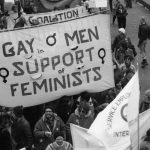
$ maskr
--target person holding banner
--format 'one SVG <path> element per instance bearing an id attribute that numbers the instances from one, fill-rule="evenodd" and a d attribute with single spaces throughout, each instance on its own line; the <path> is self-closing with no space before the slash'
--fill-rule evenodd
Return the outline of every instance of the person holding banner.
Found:
<path id="1" fill-rule="evenodd" d="M 55 114 L 52 107 L 48 105 L 46 105 L 44 110 L 45 112 L 42 117 L 38 120 L 34 128 L 35 145 L 36 149 L 39 150 L 45 150 L 45 149 L 48 145 L 49 144 L 53 142 L 54 142 L 54 133 L 60 131 L 63 133 L 63 134 L 65 138 L 65 125 L 61 118 Z"/>

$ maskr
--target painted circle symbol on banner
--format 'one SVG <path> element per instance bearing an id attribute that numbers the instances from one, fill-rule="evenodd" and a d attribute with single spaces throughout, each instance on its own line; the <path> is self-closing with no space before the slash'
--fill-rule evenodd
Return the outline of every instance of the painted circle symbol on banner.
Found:
<path id="1" fill-rule="evenodd" d="M 104 62 L 105 55 L 106 57 L 106 52 L 104 48 L 102 48 L 98 51 L 98 55 L 101 60 L 102 60 L 102 64 L 104 64 L 105 60 Z"/>
<path id="2" fill-rule="evenodd" d="M 56 33 L 54 33 L 54 34 L 47 37 L 46 41 L 47 45 L 52 46 L 56 44 Z"/>
<path id="3" fill-rule="evenodd" d="M 127 121 L 127 109 L 126 111 L 128 104 L 126 104 L 122 106 L 124 107 L 121 108 L 121 116 L 126 123 Z"/>
<path id="4" fill-rule="evenodd" d="M 0 75 L 3 79 L 3 82 L 6 83 L 7 82 L 6 77 L 10 76 L 9 75 L 9 73 L 8 69 L 7 69 L 3 67 L 4 68 L 0 68 Z"/>

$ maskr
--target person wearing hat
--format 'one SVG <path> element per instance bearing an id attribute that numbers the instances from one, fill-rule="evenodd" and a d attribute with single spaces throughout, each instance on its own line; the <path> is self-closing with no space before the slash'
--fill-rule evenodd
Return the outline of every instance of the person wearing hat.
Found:
<path id="1" fill-rule="evenodd" d="M 12 119 L 13 117 L 12 132 L 12 136 L 14 139 L 16 143 L 16 150 L 18 150 L 25 147 L 26 149 L 27 150 L 31 150 L 33 142 L 33 140 L 31 128 L 29 123 L 25 118 L 23 114 L 23 106 L 17 106 L 13 108 Z"/>
<path id="2" fill-rule="evenodd" d="M 71 144 L 72 142 L 70 128 L 70 123 L 75 124 L 84 128 L 88 128 L 87 129 L 90 127 L 94 120 L 94 109 L 92 110 L 89 103 L 90 97 L 89 93 L 85 92 L 81 93 L 79 97 L 80 101 L 78 106 L 75 110 L 69 117 L 69 118 L 66 124 L 67 134 L 67 142 L 68 140 Z"/>
<path id="3" fill-rule="evenodd" d="M 145 91 L 144 99 L 142 101 L 140 105 L 140 113 L 145 111 L 146 110 L 150 108 L 150 89 L 149 89 Z"/>
<path id="4" fill-rule="evenodd" d="M 45 148 L 46 148 L 48 144 L 52 143 L 54 140 L 54 133 L 58 131 L 64 132 L 63 133 L 65 138 L 65 125 L 62 119 L 56 114 L 55 114 L 53 109 L 50 105 L 46 105 L 44 109 L 44 113 L 42 117 L 39 119 L 35 125 L 34 130 L 35 143 L 35 147 L 39 150 L 45 150 Z"/>
<path id="5" fill-rule="evenodd" d="M 117 37 L 114 38 L 114 40 L 112 44 L 112 51 L 115 52 L 119 47 L 120 42 L 125 39 L 126 35 L 125 29 L 123 28 L 119 28 L 118 31 L 119 34 L 115 36 Z"/>
<path id="6" fill-rule="evenodd" d="M 62 132 L 55 132 L 54 135 L 54 139 L 55 141 L 47 146 L 46 150 L 73 150 L 73 148 L 71 144 L 69 142 L 65 141 L 64 140 L 64 136 Z"/>

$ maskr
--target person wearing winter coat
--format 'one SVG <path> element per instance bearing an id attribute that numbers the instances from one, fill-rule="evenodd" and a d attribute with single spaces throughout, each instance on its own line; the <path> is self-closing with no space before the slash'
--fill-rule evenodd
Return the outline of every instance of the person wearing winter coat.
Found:
<path id="1" fill-rule="evenodd" d="M 15 143 L 14 145 L 13 140 L 11 136 L 11 127 L 12 123 L 11 120 L 10 115 L 6 113 L 6 114 L 3 115 L 2 124 L 1 122 L 0 129 L 0 149 L 3 150 L 14 150 L 15 146 Z"/>
<path id="2" fill-rule="evenodd" d="M 46 150 L 73 150 L 73 148 L 71 144 L 69 142 L 65 141 L 64 140 L 64 136 L 62 132 L 56 132 L 55 131 L 54 136 L 55 141 L 47 146 Z"/>
<path id="3" fill-rule="evenodd" d="M 15 108 L 14 106 L 13 113 L 13 117 L 12 132 L 12 136 L 16 143 L 16 150 L 18 150 L 22 148 L 26 148 L 26 150 L 31 150 L 32 148 L 33 140 L 31 128 L 29 123 L 25 118 L 23 115 L 23 107 L 21 106 L 16 106 Z"/>
<path id="4" fill-rule="evenodd" d="M 141 66 L 142 68 L 146 65 L 148 65 L 147 59 L 146 56 L 146 48 L 148 37 L 148 25 L 145 18 L 143 17 L 141 17 L 139 26 L 138 31 L 138 39 L 139 37 L 138 47 L 139 47 L 142 58 Z"/>
<path id="5" fill-rule="evenodd" d="M 118 0 L 113 0 L 112 2 L 113 14 L 112 12 L 113 16 L 113 20 L 112 24 L 114 25 L 117 15 L 116 17 L 116 11 L 120 3 L 120 1 Z"/>
<path id="6" fill-rule="evenodd" d="M 126 8 L 121 4 L 119 4 L 117 10 L 116 9 L 116 14 L 118 22 L 118 28 L 124 28 L 125 30 L 126 26 L 126 17 L 128 14 Z"/>
<path id="7" fill-rule="evenodd" d="M 71 144 L 72 142 L 70 130 L 70 123 L 80 126 L 84 128 L 88 128 L 87 129 L 90 127 L 94 120 L 94 115 L 93 113 L 94 109 L 93 112 L 90 108 L 89 102 L 90 98 L 89 96 L 88 100 L 86 94 L 81 94 L 80 98 L 79 96 L 80 102 L 78 106 L 74 112 L 74 113 L 71 114 L 66 124 L 67 132 L 67 142 L 68 140 Z"/>
<path id="8" fill-rule="evenodd" d="M 53 108 L 52 110 L 51 106 L 46 106 L 44 112 L 45 110 L 45 112 L 41 118 L 39 119 L 35 125 L 34 129 L 35 145 L 36 149 L 39 150 L 45 150 L 45 149 L 47 146 L 49 144 L 53 142 L 54 142 L 54 136 L 53 138 L 54 133 L 59 131 L 63 132 L 65 138 L 65 125 L 62 119 L 54 113 Z"/>

